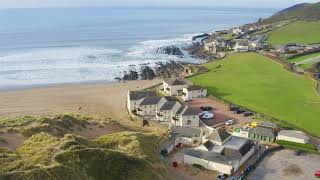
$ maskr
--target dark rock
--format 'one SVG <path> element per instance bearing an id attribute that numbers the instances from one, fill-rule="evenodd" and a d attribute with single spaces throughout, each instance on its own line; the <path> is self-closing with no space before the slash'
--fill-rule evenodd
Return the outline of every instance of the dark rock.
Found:
<path id="1" fill-rule="evenodd" d="M 159 54 L 164 54 L 176 56 L 182 58 L 184 57 L 184 55 L 182 51 L 177 46 L 171 45 L 173 46 L 159 47 L 156 51 L 156 53 Z"/>

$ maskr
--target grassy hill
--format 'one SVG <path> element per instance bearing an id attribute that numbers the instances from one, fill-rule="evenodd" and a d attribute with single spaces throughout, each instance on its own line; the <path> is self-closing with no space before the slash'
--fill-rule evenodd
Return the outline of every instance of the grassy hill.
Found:
<path id="1" fill-rule="evenodd" d="M 290 123 L 315 135 L 320 136 L 319 115 L 320 117 L 320 98 L 315 92 L 316 82 L 304 76 L 294 74 L 283 69 L 281 65 L 263 56 L 252 53 L 237 53 L 229 56 L 222 61 L 216 61 L 205 65 L 211 70 L 207 73 L 191 77 L 190 80 L 194 83 L 202 86 L 208 89 L 209 94 L 245 107 L 250 109 L 276 118 Z"/>
<path id="2" fill-rule="evenodd" d="M 297 21 L 287 25 L 283 26 L 272 31 L 271 32 L 267 39 L 267 43 L 273 45 L 287 44 L 290 43 L 307 44 L 320 43 L 320 21 Z M 320 13 L 320 8 L 319 11 Z"/>
<path id="3" fill-rule="evenodd" d="M 160 161 L 158 149 L 162 140 L 164 134 L 131 132 L 128 131 L 103 135 L 96 139 L 90 140 L 83 137 L 72 134 L 71 128 L 75 126 L 86 128 L 93 119 L 81 116 L 63 115 L 49 117 L 32 117 L 4 118 L 0 119 L 0 133 L 11 132 L 22 133 L 25 137 L 29 137 L 16 151 L 0 148 L 0 179 L 9 180 L 35 180 L 39 179 L 58 180 L 81 180 L 130 179 L 144 180 L 151 179 L 166 179 L 167 175 L 165 166 Z M 49 123 L 49 127 L 43 125 Z"/>
<path id="4" fill-rule="evenodd" d="M 268 24 L 277 22 L 282 21 L 294 19 L 298 19 L 306 21 L 315 21 L 320 20 L 320 2 L 316 3 L 308 3 L 298 4 L 283 10 L 266 19 L 261 22 L 258 23 L 263 24 Z"/>

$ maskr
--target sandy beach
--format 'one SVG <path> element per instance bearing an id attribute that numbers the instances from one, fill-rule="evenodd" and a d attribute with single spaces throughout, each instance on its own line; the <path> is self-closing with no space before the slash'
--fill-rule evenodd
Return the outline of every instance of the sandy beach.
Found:
<path id="1" fill-rule="evenodd" d="M 24 90 L 0 91 L 0 116 L 10 116 L 33 115 L 42 115 L 60 113 L 66 113 L 81 114 L 103 118 L 109 118 L 124 123 L 130 122 L 126 109 L 126 96 L 128 90 L 134 90 L 143 89 L 157 84 L 161 82 L 160 80 L 154 80 L 150 81 L 135 81 L 123 83 L 97 84 L 64 85 L 52 87 L 37 88 Z"/>

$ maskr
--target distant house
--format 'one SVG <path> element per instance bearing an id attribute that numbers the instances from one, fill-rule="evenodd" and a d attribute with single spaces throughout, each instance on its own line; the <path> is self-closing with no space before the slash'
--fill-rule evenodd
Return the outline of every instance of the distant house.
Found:
<path id="1" fill-rule="evenodd" d="M 197 146 L 201 144 L 202 142 L 202 130 L 197 128 L 189 128 L 183 127 L 171 126 L 170 129 L 170 137 L 166 144 L 161 148 L 162 150 L 161 154 L 166 155 L 172 151 L 176 146 L 180 144 L 188 146 Z"/>
<path id="2" fill-rule="evenodd" d="M 259 126 L 254 128 L 249 131 L 249 138 L 250 138 L 254 140 L 264 141 L 269 142 L 274 142 L 276 137 L 276 133 L 274 129 L 272 128 L 268 128 Z"/>
<path id="3" fill-rule="evenodd" d="M 156 116 L 158 121 L 163 122 L 171 122 L 173 117 L 174 116 L 175 116 L 178 111 L 181 107 L 181 104 L 177 101 L 167 101 L 169 102 L 164 103 L 162 107 L 156 109 Z"/>
<path id="4" fill-rule="evenodd" d="M 188 86 L 188 84 L 185 80 L 179 79 L 173 79 L 171 80 L 167 80 L 163 81 L 163 84 L 164 92 L 171 96 L 178 96 L 182 94 L 183 87 L 184 88 Z"/>
<path id="5" fill-rule="evenodd" d="M 144 98 L 140 104 L 139 105 L 137 109 L 137 114 L 143 116 L 156 116 L 156 112 L 157 108 L 159 108 L 163 106 L 167 101 L 164 97 L 154 96 L 149 96 L 145 98 Z"/>
<path id="6" fill-rule="evenodd" d="M 207 89 L 205 89 L 199 86 L 195 85 L 190 85 L 190 86 L 183 88 L 183 92 L 182 99 L 185 101 L 190 101 L 195 98 L 197 98 L 206 97 L 207 95 Z"/>
<path id="7" fill-rule="evenodd" d="M 309 137 L 304 133 L 299 131 L 289 130 L 283 130 L 278 133 L 277 140 L 281 140 L 293 142 L 297 143 L 306 144 L 308 143 L 309 139 Z"/>
<path id="8" fill-rule="evenodd" d="M 184 155 L 184 163 L 189 164 L 196 164 L 200 165 L 209 170 L 217 171 L 225 174 L 230 175 L 236 171 L 254 154 L 255 150 L 255 144 L 251 140 L 235 137 L 231 136 L 233 137 L 228 138 L 226 142 L 222 146 L 215 144 L 210 141 L 205 142 L 204 144 L 199 147 L 191 149 L 187 149 Z"/>
<path id="9" fill-rule="evenodd" d="M 248 40 L 244 39 L 238 39 L 234 41 L 236 42 L 234 48 L 232 48 L 236 51 L 240 52 L 244 52 L 249 51 L 250 47 L 250 42 Z"/>
<path id="10" fill-rule="evenodd" d="M 172 124 L 173 126 L 188 127 L 199 127 L 200 121 L 199 116 L 199 112 L 200 114 L 199 108 L 192 107 L 186 106 L 181 106 L 179 110 L 177 112 L 175 116 L 173 117 L 171 125 Z"/>
<path id="11" fill-rule="evenodd" d="M 217 48 L 218 42 L 214 41 L 213 42 L 209 42 L 204 44 L 204 49 L 208 52 L 212 54 L 217 54 Z"/>
<path id="12" fill-rule="evenodd" d="M 153 91 L 130 91 L 129 89 L 127 96 L 127 108 L 129 113 L 131 113 L 136 110 L 136 106 L 137 108 L 145 97 L 149 97 L 156 96 L 156 93 Z"/>
<path id="13" fill-rule="evenodd" d="M 232 33 L 238 35 L 243 33 L 243 32 L 241 28 L 234 28 L 233 30 L 232 28 Z"/>

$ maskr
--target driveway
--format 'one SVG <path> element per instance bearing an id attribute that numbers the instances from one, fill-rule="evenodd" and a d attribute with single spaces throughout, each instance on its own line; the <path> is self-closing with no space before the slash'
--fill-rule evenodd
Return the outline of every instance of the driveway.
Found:
<path id="1" fill-rule="evenodd" d="M 229 106 L 226 104 L 220 101 L 214 99 L 208 98 L 203 98 L 199 99 L 194 99 L 193 101 L 187 102 L 188 105 L 192 107 L 198 107 L 209 106 L 213 107 L 213 111 L 215 116 L 213 119 L 209 120 L 203 120 L 204 123 L 208 126 L 214 127 L 220 124 L 222 124 L 231 119 L 234 119 L 238 121 L 238 124 L 242 124 L 251 121 L 251 117 L 245 117 L 240 114 L 236 114 L 232 111 L 229 111 Z"/>
<path id="2" fill-rule="evenodd" d="M 276 152 L 263 160 L 254 171 L 249 174 L 248 180 L 272 180 L 276 179 L 287 180 L 299 180 L 303 179 L 308 180 L 318 180 L 314 177 L 314 173 L 316 170 L 320 170 L 320 156 L 311 154 L 304 154 L 297 157 L 292 150 L 282 150 L 277 152 Z"/>

